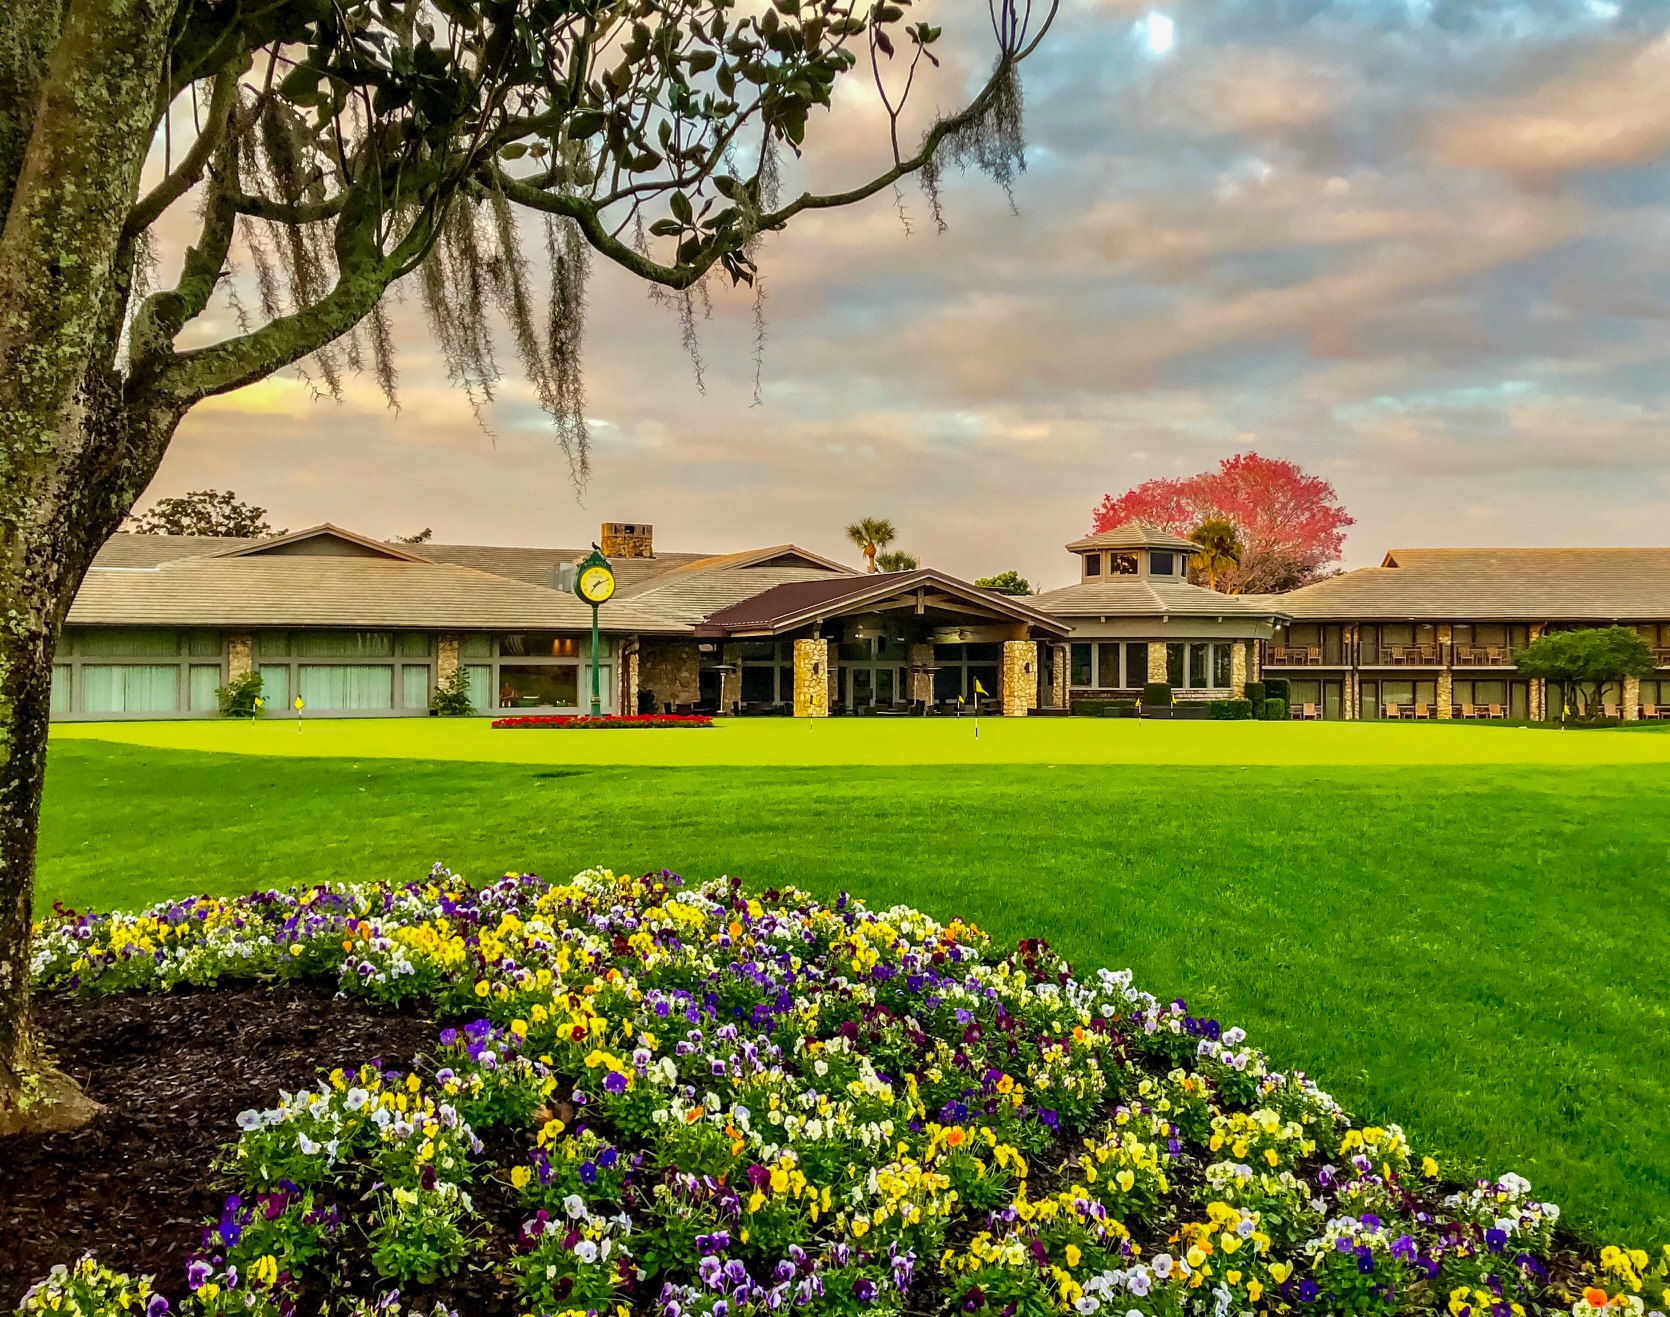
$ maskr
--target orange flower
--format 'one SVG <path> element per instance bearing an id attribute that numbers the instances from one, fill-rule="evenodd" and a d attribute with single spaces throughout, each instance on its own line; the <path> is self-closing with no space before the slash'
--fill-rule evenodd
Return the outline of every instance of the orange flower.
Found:
<path id="1" fill-rule="evenodd" d="M 1609 1296 L 1605 1290 L 1591 1285 L 1584 1290 L 1584 1299 L 1594 1308 L 1604 1308 L 1609 1303 Z"/>
<path id="2" fill-rule="evenodd" d="M 965 1140 L 966 1135 L 962 1129 L 958 1128 L 954 1128 L 948 1132 L 946 1141 L 948 1146 L 953 1147 L 960 1146 Z"/>

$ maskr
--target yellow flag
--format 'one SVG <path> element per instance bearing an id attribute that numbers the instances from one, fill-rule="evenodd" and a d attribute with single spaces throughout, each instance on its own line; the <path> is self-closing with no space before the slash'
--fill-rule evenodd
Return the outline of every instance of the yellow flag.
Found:
<path id="1" fill-rule="evenodd" d="M 985 697 L 989 697 L 989 693 L 985 689 L 978 678 L 975 678 L 973 684 L 975 693 L 979 696 Z"/>
<path id="2" fill-rule="evenodd" d="M 303 698 L 298 695 L 293 702 L 293 707 L 299 712 L 304 706 Z"/>

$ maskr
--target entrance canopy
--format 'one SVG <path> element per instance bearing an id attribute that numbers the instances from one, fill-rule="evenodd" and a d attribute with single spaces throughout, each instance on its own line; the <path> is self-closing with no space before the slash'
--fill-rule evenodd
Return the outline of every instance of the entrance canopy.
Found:
<path id="1" fill-rule="evenodd" d="M 824 623 L 878 614 L 914 633 L 912 637 L 944 643 L 980 639 L 1058 639 L 1070 634 L 1070 626 L 1014 597 L 987 590 L 930 568 L 906 572 L 873 574 L 782 584 L 708 616 L 695 630 L 700 638 L 759 638 L 818 633 Z"/>

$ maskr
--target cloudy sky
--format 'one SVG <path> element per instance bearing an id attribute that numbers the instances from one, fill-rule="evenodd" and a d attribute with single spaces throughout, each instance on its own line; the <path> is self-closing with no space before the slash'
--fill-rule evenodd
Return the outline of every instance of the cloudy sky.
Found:
<path id="1" fill-rule="evenodd" d="M 707 388 L 699 392 L 674 318 L 623 275 L 597 271 L 586 348 L 594 475 L 578 492 L 527 390 L 508 378 L 487 434 L 446 382 L 413 299 L 399 308 L 403 409 L 391 414 L 368 379 L 340 402 L 314 400 L 299 380 L 277 379 L 202 407 L 185 422 L 150 496 L 209 486 L 234 489 L 292 528 L 328 519 L 380 536 L 432 527 L 443 541 L 582 545 L 602 518 L 653 521 L 662 548 L 720 550 L 789 540 L 850 560 L 840 528 L 858 515 L 889 516 L 922 559 L 969 577 L 1015 566 L 1041 584 L 1063 584 L 1073 561 L 1059 547 L 1085 530 L 1098 497 L 1156 475 L 1191 473 L 1244 448 L 1295 460 L 1332 481 L 1356 518 L 1347 562 L 1367 565 L 1392 545 L 1670 543 L 1670 39 L 1664 0 L 1065 0 L 1055 31 L 1027 68 L 1028 169 L 1010 203 L 983 178 L 949 188 L 949 233 L 934 235 L 919 194 L 906 189 L 907 235 L 892 198 L 802 221 L 765 251 L 769 333 L 757 406 L 750 299 L 718 290 L 701 338 Z M 794 183 L 852 181 L 880 159 L 875 111 L 855 88 L 817 135 Z M 951 104 L 980 77 L 984 4 L 938 0 L 948 59 L 924 109 Z"/>

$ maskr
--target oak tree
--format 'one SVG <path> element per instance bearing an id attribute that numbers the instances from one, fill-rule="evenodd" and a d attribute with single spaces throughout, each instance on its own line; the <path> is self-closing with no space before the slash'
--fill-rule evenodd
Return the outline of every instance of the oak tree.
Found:
<path id="1" fill-rule="evenodd" d="M 1049 29 L 1054 1 L 997 0 L 955 11 L 992 34 L 991 73 L 962 107 L 907 137 L 942 34 L 901 0 L 194 0 L 4 0 L 0 15 L 0 635 L 0 1130 L 76 1119 L 86 1107 L 42 1058 L 26 1010 L 34 859 L 55 641 L 92 558 L 151 480 L 182 417 L 197 403 L 298 365 L 325 391 L 359 368 L 396 390 L 384 293 L 410 277 L 456 384 L 485 403 L 498 376 L 490 325 L 496 310 L 578 476 L 587 464 L 579 349 L 587 263 L 600 256 L 665 292 L 686 315 L 706 278 L 753 282 L 761 238 L 805 213 L 850 206 L 918 174 L 938 217 L 938 181 L 946 167 L 976 167 L 1007 186 L 1022 166 L 1020 67 Z M 785 153 L 800 153 L 843 80 L 880 98 L 886 165 L 844 191 L 784 193 L 779 176 Z M 195 235 L 163 279 L 153 271 L 159 225 L 167 218 Z M 238 331 L 217 339 L 207 308 L 230 301 Z"/>

